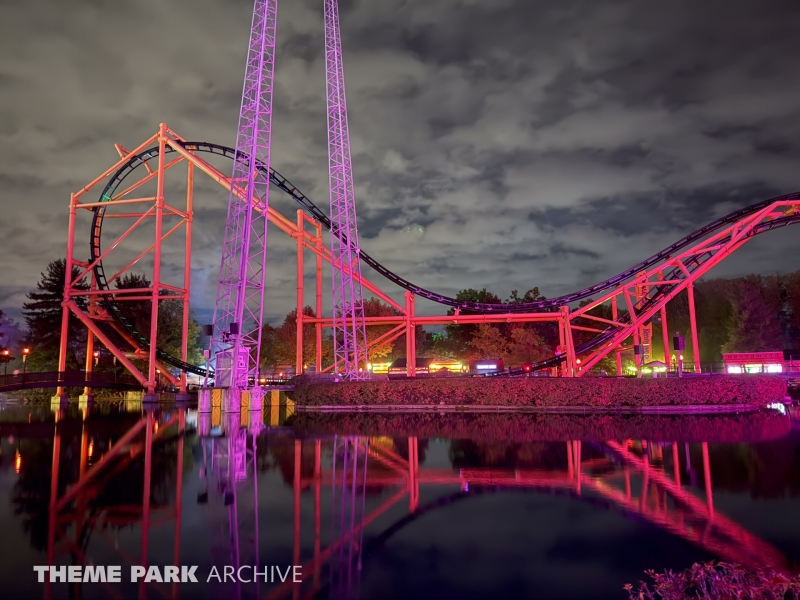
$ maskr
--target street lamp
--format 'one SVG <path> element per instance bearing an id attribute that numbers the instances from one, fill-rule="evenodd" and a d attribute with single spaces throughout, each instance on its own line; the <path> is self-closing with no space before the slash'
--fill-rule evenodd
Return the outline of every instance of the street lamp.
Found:
<path id="1" fill-rule="evenodd" d="M 99 361 L 100 352 L 98 351 L 94 351 L 93 355 L 94 357 L 94 363 L 95 367 L 98 365 Z"/>
<path id="2" fill-rule="evenodd" d="M 8 376 L 7 375 L 7 369 L 8 363 L 10 360 L 10 352 L 7 348 L 2 351 L 3 360 L 4 364 L 4 377 Z"/>
<path id="3" fill-rule="evenodd" d="M 30 348 L 26 347 L 22 349 L 23 355 L 23 376 L 26 372 L 27 367 L 26 365 L 27 357 L 30 353 Z"/>

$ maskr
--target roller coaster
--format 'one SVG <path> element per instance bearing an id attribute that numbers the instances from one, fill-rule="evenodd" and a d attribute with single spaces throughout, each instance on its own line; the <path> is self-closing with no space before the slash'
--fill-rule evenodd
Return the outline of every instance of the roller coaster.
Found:
<path id="1" fill-rule="evenodd" d="M 145 388 L 153 383 L 130 362 L 131 357 L 151 359 L 165 377 L 178 386 L 182 381 L 169 374 L 169 366 L 182 372 L 213 376 L 213 372 L 152 345 L 150 334 L 138 330 L 122 306 L 128 300 L 181 300 L 188 309 L 192 205 L 192 187 L 196 168 L 243 200 L 245 192 L 200 155 L 214 155 L 234 160 L 235 149 L 214 143 L 186 141 L 163 124 L 158 133 L 130 153 L 119 145 L 120 160 L 71 198 L 68 252 L 69 264 L 79 267 L 79 276 L 67 281 L 64 308 L 76 315 L 92 333 L 89 340 L 96 336 Z M 624 342 L 632 336 L 637 344 L 641 327 L 660 310 L 663 327 L 665 356 L 669 354 L 665 305 L 684 289 L 688 290 L 695 362 L 699 356 L 692 283 L 755 236 L 800 221 L 800 193 L 792 193 L 756 203 L 707 224 L 631 268 L 591 286 L 566 295 L 523 303 L 483 303 L 458 300 L 426 289 L 392 271 L 361 249 L 360 260 L 405 293 L 406 305 L 401 305 L 375 284 L 359 274 L 357 278 L 365 289 L 393 307 L 398 315 L 366 318 L 366 325 L 394 325 L 390 331 L 373 341 L 372 348 L 387 344 L 405 334 L 408 356 L 414 356 L 414 329 L 415 325 L 540 322 L 557 322 L 561 352 L 533 365 L 534 370 L 558 367 L 563 376 L 582 376 L 607 354 L 616 351 L 618 366 Z M 303 324 L 315 324 L 317 364 L 321 364 L 322 327 L 332 327 L 332 319 L 322 317 L 321 262 L 343 269 L 323 243 L 321 229 L 335 227 L 326 213 L 284 176 L 260 163 L 257 167 L 273 186 L 292 198 L 300 206 L 296 222 L 267 206 L 267 219 L 298 242 L 297 373 L 303 372 L 302 341 Z M 183 224 L 188 228 L 184 288 L 161 283 L 152 288 L 112 289 L 112 284 L 151 251 L 160 253 L 160 244 Z M 158 237 L 125 268 L 108 277 L 103 260 L 124 241 L 127 236 L 147 219 L 172 214 L 183 221 Z M 164 203 L 163 189 L 166 172 L 180 162 L 188 163 L 187 209 L 178 209 Z M 317 256 L 316 316 L 304 316 L 303 251 L 308 249 Z M 76 214 L 79 209 L 91 210 L 88 262 L 75 258 Z M 133 225 L 115 240 L 103 242 L 103 224 L 110 217 L 136 219 Z M 413 310 L 415 296 L 455 309 L 451 315 L 417 316 Z M 163 194 L 144 198 L 130 198 L 132 191 L 155 179 Z M 109 215 L 107 209 L 142 203 L 153 205 L 143 212 Z M 610 302 L 613 316 L 609 319 L 594 315 L 590 310 Z M 109 324 L 130 347 L 121 350 L 108 332 Z M 575 330 L 593 333 L 590 340 L 576 345 L 573 338 Z M 80 202 L 81 196 L 99 187 L 97 202 Z M 89 274 L 93 282 L 87 292 L 77 284 Z M 89 308 L 81 308 L 75 300 L 84 295 Z M 589 299 L 593 300 L 574 310 L 569 305 Z M 305 230 L 307 221 L 315 228 L 314 235 Z M 408 375 L 414 376 L 412 359 Z M 512 369 L 510 376 L 522 372 Z"/>
<path id="2" fill-rule="evenodd" d="M 621 350 L 629 337 L 637 349 L 646 324 L 660 310 L 665 358 L 670 355 L 665 305 L 681 291 L 688 290 L 694 371 L 701 370 L 692 283 L 756 235 L 799 221 L 800 194 L 795 193 L 759 202 L 710 223 L 623 272 L 570 294 L 529 302 L 498 304 L 464 301 L 425 289 L 387 268 L 359 247 L 337 0 L 324 0 L 330 216 L 270 166 L 277 0 L 255 0 L 236 148 L 204 142 L 188 142 L 162 123 L 157 133 L 130 152 L 118 144 L 119 161 L 71 197 L 59 371 L 65 373 L 70 314 L 74 314 L 89 330 L 85 372 L 91 372 L 94 338 L 98 338 L 150 394 L 157 388 L 157 372 L 186 391 L 186 373 L 211 376 L 209 363 L 203 368 L 187 360 L 194 170 L 198 169 L 220 184 L 229 194 L 210 355 L 224 358 L 215 364 L 220 385 L 246 389 L 258 375 L 267 266 L 267 222 L 272 223 L 297 241 L 297 324 L 296 373 L 303 373 L 303 326 L 316 326 L 316 371 L 322 366 L 322 327 L 333 328 L 334 363 L 327 368 L 352 380 L 364 379 L 370 349 L 391 343 L 405 334 L 407 376 L 416 377 L 416 325 L 546 322 L 558 323 L 559 343 L 555 354 L 528 367 L 528 371 L 556 368 L 565 376 L 583 376 L 610 352 L 616 353 L 617 375 L 621 374 Z M 122 269 L 108 278 L 103 261 L 134 230 L 153 217 L 155 224 L 153 243 Z M 183 303 L 183 333 L 181 357 L 158 347 L 158 305 L 168 299 Z M 182 286 L 165 284 L 161 279 L 162 242 L 184 226 L 186 234 Z M 165 173 L 182 160 L 188 163 L 186 208 L 181 209 L 165 201 Z M 111 285 L 152 250 L 153 260 L 152 284 L 147 288 L 112 289 Z M 304 315 L 304 251 L 316 254 L 316 309 L 313 316 Z M 76 215 L 83 209 L 92 211 L 89 261 L 75 257 Z M 139 331 L 120 303 L 133 300 L 152 302 L 149 332 Z M 273 186 L 292 197 L 300 205 L 296 222 L 270 208 L 269 193 Z M 403 306 L 361 275 L 362 262 L 405 293 Z M 397 314 L 384 317 L 364 317 L 363 289 L 395 308 Z M 135 219 L 127 231 L 103 249 L 103 223 L 110 217 Z M 331 317 L 322 317 L 322 262 L 331 264 L 333 284 Z M 451 308 L 453 314 L 428 317 L 415 315 L 416 296 Z M 199 156 L 207 153 L 232 159 L 232 174 L 229 178 Z M 150 180 L 156 183 L 156 192 L 150 197 L 127 197 Z M 108 215 L 108 208 L 149 205 L 145 211 Z M 389 331 L 368 342 L 366 326 L 392 326 Z M 81 198 L 104 183 L 97 202 L 85 202 Z M 591 312 L 610 302 L 611 318 Z M 182 220 L 164 233 L 164 221 L 175 216 Z M 574 331 L 593 333 L 592 337 L 576 343 Z M 130 359 L 146 359 L 146 375 Z M 138 181 L 126 186 L 131 173 L 145 173 Z M 91 290 L 82 290 L 82 280 L 91 273 Z M 322 228 L 330 231 L 329 248 L 322 241 Z M 170 367 L 181 371 L 179 383 Z M 636 352 L 637 366 L 641 366 L 641 354 Z M 315 233 L 305 230 L 309 222 Z M 81 272 L 73 278 L 74 266 Z"/>

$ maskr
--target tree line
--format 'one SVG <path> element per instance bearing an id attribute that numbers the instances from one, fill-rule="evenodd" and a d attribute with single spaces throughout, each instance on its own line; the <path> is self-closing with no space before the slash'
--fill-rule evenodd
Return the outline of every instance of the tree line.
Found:
<path id="1" fill-rule="evenodd" d="M 755 274 L 737 278 L 700 280 L 694 287 L 701 362 L 720 362 L 724 352 L 749 352 L 800 349 L 800 270 L 787 274 L 764 276 Z M 446 325 L 439 331 L 429 332 L 418 325 L 416 329 L 417 355 L 464 360 L 491 357 L 501 357 L 508 366 L 540 361 L 556 352 L 558 344 L 558 328 L 555 322 Z M 22 306 L 27 332 L 0 310 L 0 348 L 10 348 L 22 340 L 34 349 L 27 361 L 30 371 L 56 370 L 58 362 L 66 261 L 61 258 L 50 263 Z M 262 350 L 259 363 L 264 367 L 294 363 L 296 359 L 296 313 L 293 309 L 277 327 L 266 323 L 261 330 Z M 183 302 L 176 299 L 160 302 L 158 330 L 159 347 L 175 356 L 180 356 Z M 531 302 L 545 299 L 535 286 L 521 295 L 514 289 L 505 300 L 485 288 L 460 290 L 456 296 L 457 300 L 488 303 L 508 303 Z M 87 330 L 74 316 L 70 315 L 67 369 L 81 369 L 84 365 Z M 688 295 L 685 289 L 666 307 L 670 338 L 675 332 L 690 336 Z M 123 314 L 134 327 L 147 336 L 150 330 L 151 303 L 146 300 L 118 302 Z M 387 362 L 405 356 L 405 333 L 392 342 L 371 351 L 370 361 Z M 188 361 L 203 364 L 200 325 L 192 314 L 189 321 Z M 303 361 L 306 366 L 315 363 L 316 325 L 307 323 L 303 328 Z M 365 299 L 364 312 L 367 317 L 400 316 L 398 310 L 376 298 Z M 116 289 L 147 288 L 151 284 L 144 275 L 129 273 L 114 282 Z M 333 361 L 333 340 L 330 329 L 324 329 L 322 351 L 323 367 Z M 663 358 L 661 346 L 661 320 L 658 315 L 653 320 L 653 358 Z M 393 325 L 367 327 L 368 344 L 389 333 Z M 122 348 L 130 346 L 115 329 L 100 321 L 105 333 Z M 611 319 L 609 303 L 592 308 L 591 314 Z M 574 330 L 576 346 L 595 334 Z M 305 306 L 302 313 L 308 317 L 316 316 L 313 307 Z M 79 290 L 89 290 L 86 278 L 75 285 Z M 613 357 L 608 357 L 599 367 L 612 368 Z M 692 360 L 690 343 L 686 343 L 685 360 Z M 86 297 L 74 300 L 85 311 Z M 73 280 L 81 273 L 77 267 L 73 267 Z M 631 351 L 625 360 L 632 362 Z M 582 301 L 583 307 L 593 300 Z"/>

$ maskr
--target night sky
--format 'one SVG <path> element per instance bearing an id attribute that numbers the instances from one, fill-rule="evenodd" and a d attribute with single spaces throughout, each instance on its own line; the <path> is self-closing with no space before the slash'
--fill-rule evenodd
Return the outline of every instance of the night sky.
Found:
<path id="1" fill-rule="evenodd" d="M 486 287 L 506 299 L 510 290 L 538 286 L 545 296 L 555 296 L 611 276 L 715 218 L 758 200 L 799 189 L 800 77 L 800 4 L 791 1 L 539 2 L 531 0 L 341 0 L 340 7 L 361 246 L 390 269 L 424 287 L 450 295 L 465 287 Z M 5 255 L 0 283 L 0 308 L 14 316 L 48 262 L 65 254 L 68 196 L 116 161 L 114 142 L 133 148 L 165 123 L 189 140 L 234 144 L 252 0 L 0 0 L 0 233 Z M 279 7 L 272 165 L 327 211 L 328 202 L 322 0 L 282 0 Z M 202 317 L 212 306 L 227 195 L 210 186 L 199 201 L 192 304 Z M 760 238 L 713 273 L 724 276 L 797 270 L 798 232 L 789 228 Z M 294 264 L 289 241 L 272 234 L 267 316 L 275 322 L 292 307 Z M 273 203 L 292 218 L 295 207 L 274 193 Z M 80 238 L 78 250 L 82 257 L 88 245 Z"/>

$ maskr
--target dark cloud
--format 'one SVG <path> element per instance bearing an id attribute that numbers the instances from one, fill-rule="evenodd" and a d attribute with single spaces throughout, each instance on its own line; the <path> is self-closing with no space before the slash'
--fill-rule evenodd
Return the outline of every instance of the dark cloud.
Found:
<path id="1" fill-rule="evenodd" d="M 502 296 L 537 285 L 548 297 L 570 291 L 616 273 L 706 223 L 744 205 L 797 188 L 800 76 L 794 61 L 800 50 L 800 6 L 788 0 L 649 3 L 577 0 L 555 3 L 508 0 L 356 1 L 341 2 L 341 18 L 359 219 L 364 249 L 404 277 L 447 294 L 466 287 L 487 287 Z M 164 122 L 186 138 L 233 145 L 252 2 L 203 0 L 116 2 L 105 1 L 7 0 L 0 4 L 0 193 L 3 212 L 0 233 L 9 250 L 0 289 L 2 308 L 13 315 L 49 260 L 65 254 L 68 197 L 116 161 L 113 143 L 135 148 Z M 280 4 L 272 164 L 320 206 L 328 205 L 322 6 L 317 0 Z M 192 299 L 198 313 L 206 314 L 213 300 L 227 194 L 213 183 L 198 180 Z M 767 236 L 727 261 L 717 275 L 791 270 L 799 247 L 790 229 Z M 293 241 L 271 230 L 268 316 L 275 321 L 290 309 L 294 293 Z M 293 220 L 296 205 L 273 190 L 271 203 Z M 146 247 L 144 239 L 132 239 L 119 260 Z M 213 158 L 218 169 L 229 172 L 230 163 Z M 180 253 L 170 250 L 164 259 L 174 265 Z M 179 183 L 167 191 L 183 193 Z"/>

